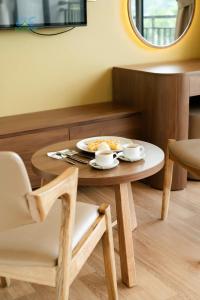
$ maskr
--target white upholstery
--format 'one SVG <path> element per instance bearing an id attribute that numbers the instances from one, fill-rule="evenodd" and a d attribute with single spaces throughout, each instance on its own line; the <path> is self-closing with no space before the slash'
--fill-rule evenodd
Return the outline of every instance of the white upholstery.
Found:
<path id="1" fill-rule="evenodd" d="M 14 228 L 21 225 L 33 223 L 33 221 L 30 215 L 25 195 L 32 191 L 31 186 L 28 175 L 26 169 L 22 160 L 16 153 L 10 152 L 0 152 L 0 232 L 7 229 Z"/>
<path id="2" fill-rule="evenodd" d="M 72 244 L 72 248 L 74 248 L 78 243 L 91 226 L 98 217 L 99 216 L 98 209 L 99 207 L 95 205 L 88 204 L 80 202 L 77 202 L 76 216 L 75 221 L 74 231 Z"/>
<path id="3" fill-rule="evenodd" d="M 12 152 L 0 152 L 0 264 L 28 266 L 30 265 L 47 266 L 52 266 L 56 264 L 58 258 L 59 248 L 59 239 L 61 208 L 61 200 L 57 200 L 44 223 L 34 223 L 30 214 L 26 198 L 26 194 L 31 192 L 31 187 L 27 172 L 23 162 L 17 154 Z M 76 216 L 72 246 L 74 248 L 96 219 L 99 215 L 97 206 L 83 203 L 77 201 Z"/>
<path id="4" fill-rule="evenodd" d="M 0 264 L 20 266 L 52 266 L 56 265 L 59 251 L 58 247 L 59 237 L 59 232 L 61 209 L 60 200 L 58 200 L 51 211 L 44 223 L 40 223 L 28 225 L 19 228 L 13 229 L 0 233 Z M 73 243 L 73 248 L 74 248 L 94 222 L 99 215 L 98 210 L 98 206 L 93 205 L 80 202 L 77 202 L 76 211 L 76 219 L 74 228 Z"/>

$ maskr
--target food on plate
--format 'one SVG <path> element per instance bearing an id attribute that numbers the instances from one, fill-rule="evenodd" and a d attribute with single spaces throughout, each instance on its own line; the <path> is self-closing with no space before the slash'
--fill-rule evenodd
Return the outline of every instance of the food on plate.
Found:
<path id="1" fill-rule="evenodd" d="M 121 148 L 121 146 L 119 142 L 115 140 L 110 140 L 112 139 L 108 140 L 98 139 L 99 140 L 94 140 L 90 142 L 88 142 L 87 146 L 88 150 L 94 152 L 101 149 L 99 149 L 100 144 L 106 143 L 110 148 L 112 150 L 120 150 Z"/>
<path id="2" fill-rule="evenodd" d="M 105 142 L 103 142 L 98 145 L 98 150 L 101 151 L 111 150 L 109 145 Z"/>

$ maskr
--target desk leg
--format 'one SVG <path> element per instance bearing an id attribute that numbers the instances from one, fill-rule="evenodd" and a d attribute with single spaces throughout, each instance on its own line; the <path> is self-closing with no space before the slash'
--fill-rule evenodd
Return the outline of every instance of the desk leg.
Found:
<path id="1" fill-rule="evenodd" d="M 126 183 L 122 183 L 122 184 L 115 186 L 115 196 L 117 216 L 118 227 L 119 245 L 119 249 L 121 268 L 122 282 L 126 284 L 129 287 L 135 286 L 136 282 L 135 262 L 134 255 L 133 241 L 132 232 L 130 210 L 129 196 L 130 192 L 130 186 Z"/>
<path id="2" fill-rule="evenodd" d="M 135 209 L 134 200 L 132 190 L 131 183 L 128 183 L 129 197 L 130 212 L 131 218 L 131 226 L 133 232 L 137 227 L 137 219 Z"/>

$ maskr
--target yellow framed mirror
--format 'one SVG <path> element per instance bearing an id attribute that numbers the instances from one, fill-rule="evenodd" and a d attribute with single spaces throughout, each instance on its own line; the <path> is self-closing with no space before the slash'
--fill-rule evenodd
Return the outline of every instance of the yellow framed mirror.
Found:
<path id="1" fill-rule="evenodd" d="M 152 1 L 148 0 L 128 0 L 128 8 L 129 18 L 133 29 L 137 36 L 146 44 L 151 46 L 160 48 L 164 47 L 168 47 L 176 43 L 185 35 L 189 28 L 192 22 L 194 14 L 195 8 L 195 0 L 156 0 Z"/>

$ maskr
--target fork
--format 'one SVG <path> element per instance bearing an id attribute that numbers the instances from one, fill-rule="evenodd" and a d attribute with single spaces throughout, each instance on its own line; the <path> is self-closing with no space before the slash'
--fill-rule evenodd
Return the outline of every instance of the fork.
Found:
<path id="1" fill-rule="evenodd" d="M 74 157 L 74 155 L 78 154 L 78 152 L 74 150 L 65 150 L 67 151 L 63 151 L 62 153 L 58 153 L 63 157 L 67 157 L 73 160 L 84 164 L 88 164 L 88 161 L 82 159 L 77 157 Z"/>
<path id="2" fill-rule="evenodd" d="M 67 158 L 68 158 L 77 162 L 85 164 L 88 164 L 88 162 L 79 158 L 73 156 L 77 153 L 73 153 L 73 151 L 67 150 L 65 152 L 64 150 L 61 154 L 61 152 L 57 152 L 56 155 L 62 156 L 60 157 L 64 159 Z"/>
<path id="3" fill-rule="evenodd" d="M 60 156 L 62 160 L 67 162 L 71 164 L 76 166 L 77 164 L 70 159 L 71 158 L 66 158 L 66 157 L 61 154 L 63 153 L 57 152 L 56 151 L 56 155 Z"/>

